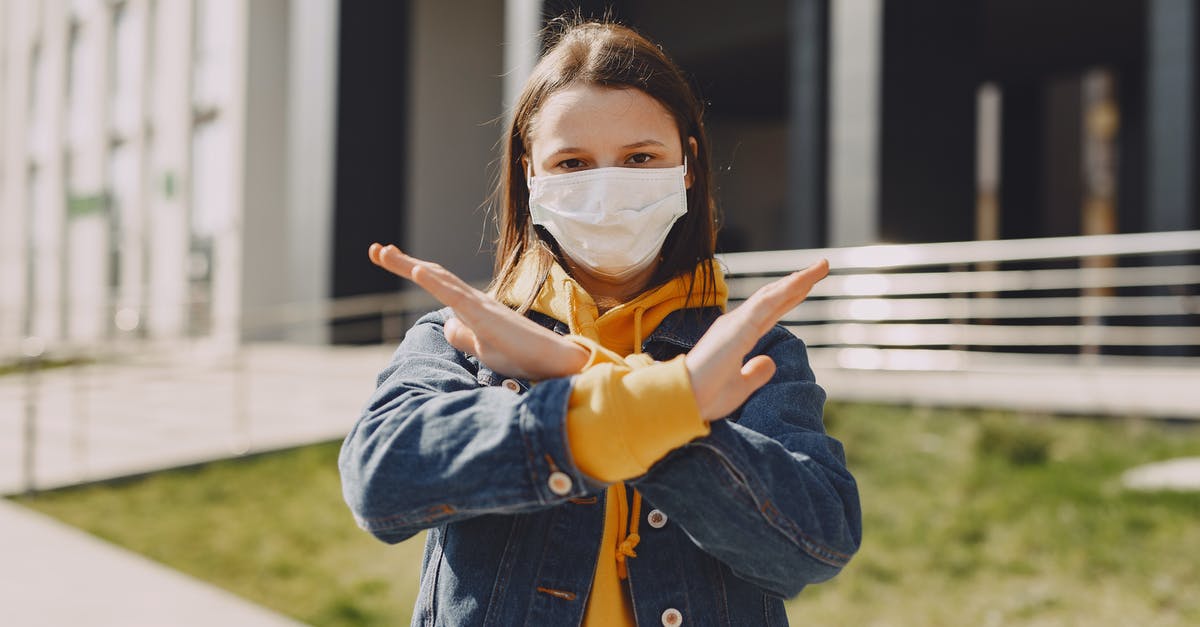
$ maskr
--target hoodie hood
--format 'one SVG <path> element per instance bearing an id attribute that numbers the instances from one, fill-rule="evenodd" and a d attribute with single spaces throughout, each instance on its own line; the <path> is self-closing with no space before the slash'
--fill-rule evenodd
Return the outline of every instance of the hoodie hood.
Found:
<path id="1" fill-rule="evenodd" d="M 691 277 L 680 275 L 600 314 L 594 299 L 556 262 L 552 263 L 547 277 L 530 309 L 567 324 L 571 333 L 589 338 L 622 355 L 640 353 L 642 343 L 666 316 L 679 309 L 708 306 L 716 306 L 725 310 L 728 292 L 721 267 L 713 260 L 706 260 L 697 265 Z M 512 307 L 521 305 L 540 277 L 527 256 L 510 291 L 498 295 L 499 300 Z M 706 266 L 712 266 L 713 285 L 706 295 L 702 290 Z M 694 281 L 695 289 L 688 292 Z"/>

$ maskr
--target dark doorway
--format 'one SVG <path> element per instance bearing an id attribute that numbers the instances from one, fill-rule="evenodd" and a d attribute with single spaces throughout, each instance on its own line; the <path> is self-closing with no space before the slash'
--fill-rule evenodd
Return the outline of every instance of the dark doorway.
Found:
<path id="1" fill-rule="evenodd" d="M 401 242 L 403 236 L 407 133 L 408 47 L 409 7 L 407 1 L 365 2 L 342 0 L 339 42 L 333 255 L 332 298 L 396 291 L 402 287 L 402 280 L 372 266 L 366 256 L 370 242 Z M 378 314 L 334 320 L 330 337 L 333 343 L 375 343 L 382 338 L 382 320 Z"/>

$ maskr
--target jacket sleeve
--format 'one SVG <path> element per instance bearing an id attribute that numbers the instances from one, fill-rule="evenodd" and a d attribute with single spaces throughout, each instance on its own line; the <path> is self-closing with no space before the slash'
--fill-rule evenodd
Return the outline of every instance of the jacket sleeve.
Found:
<path id="1" fill-rule="evenodd" d="M 447 309 L 426 315 L 411 328 L 377 381 L 377 387 L 342 445 L 338 461 L 345 499 L 360 526 L 390 544 L 407 538 L 422 529 L 486 513 L 511 513 L 541 509 L 596 491 L 600 486 L 577 470 L 566 445 L 565 416 L 572 381 L 568 378 L 543 381 L 522 395 L 500 386 L 484 386 L 477 380 L 478 366 L 446 342 L 443 330 Z"/>
<path id="2" fill-rule="evenodd" d="M 815 382 L 803 343 L 781 326 L 764 337 L 751 355 L 767 354 L 777 363 L 776 375 L 749 398 L 739 411 L 724 420 L 713 423 L 711 433 L 673 451 L 633 483 L 652 503 L 672 517 L 699 547 L 729 566 L 735 574 L 783 598 L 795 595 L 806 585 L 829 579 L 844 567 L 861 542 L 861 513 L 856 482 L 847 469 L 842 444 L 825 433 L 821 416 L 826 394 Z"/>

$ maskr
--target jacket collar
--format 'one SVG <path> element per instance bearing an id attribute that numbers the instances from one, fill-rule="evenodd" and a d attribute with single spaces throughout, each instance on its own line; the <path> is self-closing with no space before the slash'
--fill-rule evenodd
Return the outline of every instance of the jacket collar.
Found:
<path id="1" fill-rule="evenodd" d="M 668 314 L 642 343 L 643 351 L 655 343 L 664 343 L 678 347 L 686 351 L 691 350 L 711 325 L 723 312 L 720 307 L 710 306 L 711 307 L 680 309 Z M 567 324 L 545 314 L 530 310 L 526 315 L 543 326 L 561 335 L 569 334 L 569 329 Z"/>

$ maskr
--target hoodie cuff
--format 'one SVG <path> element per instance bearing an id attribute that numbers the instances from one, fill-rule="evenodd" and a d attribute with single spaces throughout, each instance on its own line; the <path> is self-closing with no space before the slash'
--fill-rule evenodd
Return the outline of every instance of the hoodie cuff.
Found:
<path id="1" fill-rule="evenodd" d="M 693 439 L 710 433 L 710 425 L 701 419 L 683 355 L 671 360 L 635 368 L 624 360 L 598 362 L 574 377 L 566 421 L 568 444 L 577 465 L 582 472 L 603 482 L 620 481 L 641 475 L 666 454 Z"/>

